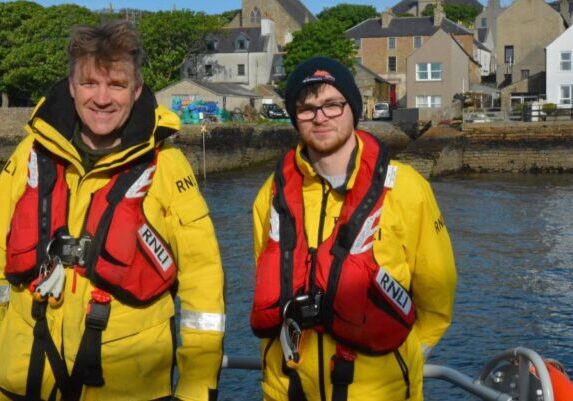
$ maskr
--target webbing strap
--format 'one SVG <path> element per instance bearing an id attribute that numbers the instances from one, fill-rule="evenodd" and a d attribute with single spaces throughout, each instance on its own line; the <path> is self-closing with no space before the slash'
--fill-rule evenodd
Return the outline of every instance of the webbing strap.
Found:
<path id="1" fill-rule="evenodd" d="M 354 370 L 354 361 L 346 360 L 334 354 L 331 359 L 332 363 L 331 380 L 333 388 L 332 393 L 332 401 L 346 401 L 348 397 L 348 386 L 353 382 Z"/>
<path id="2" fill-rule="evenodd" d="M 289 377 L 288 398 L 289 401 L 308 401 L 304 393 L 301 380 L 296 370 L 288 367 L 283 359 L 282 363 L 282 367 L 283 373 Z"/>
<path id="3" fill-rule="evenodd" d="M 36 323 L 33 330 L 34 336 L 32 347 L 26 387 L 26 399 L 33 400 L 41 400 L 41 395 L 42 380 L 45 364 L 45 359 L 47 358 L 55 378 L 56 384 L 65 399 L 69 393 L 70 383 L 70 379 L 65 362 L 61 357 L 50 335 L 45 315 L 47 304 L 34 301 L 32 314 L 36 320 Z"/>

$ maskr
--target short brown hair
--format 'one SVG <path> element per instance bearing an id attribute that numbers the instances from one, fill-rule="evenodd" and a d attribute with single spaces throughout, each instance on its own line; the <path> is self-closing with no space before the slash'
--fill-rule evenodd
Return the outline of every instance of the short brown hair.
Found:
<path id="1" fill-rule="evenodd" d="M 73 29 L 67 51 L 69 62 L 69 74 L 72 75 L 77 61 L 86 57 L 91 56 L 95 58 L 96 65 L 107 68 L 114 62 L 128 58 L 133 63 L 137 79 L 142 80 L 141 69 L 145 56 L 144 50 L 140 40 L 139 33 L 130 21 L 120 20 L 106 23 L 100 26 L 95 27 L 91 26 L 78 26 Z"/>

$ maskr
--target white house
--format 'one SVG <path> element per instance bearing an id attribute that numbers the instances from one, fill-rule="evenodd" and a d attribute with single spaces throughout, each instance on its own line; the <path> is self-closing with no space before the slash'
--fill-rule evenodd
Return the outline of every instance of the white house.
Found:
<path id="1" fill-rule="evenodd" d="M 275 37 L 275 23 L 267 19 L 262 19 L 259 27 L 226 28 L 219 34 L 212 35 L 207 40 L 207 52 L 198 60 L 194 62 L 188 61 L 183 71 L 183 77 L 216 83 L 227 83 L 240 84 L 250 89 L 272 82 L 274 77 L 278 48 Z"/>
<path id="2" fill-rule="evenodd" d="M 547 102 L 554 103 L 561 107 L 571 107 L 573 103 L 573 26 L 571 26 L 566 30 L 551 43 L 546 48 L 546 96 Z"/>

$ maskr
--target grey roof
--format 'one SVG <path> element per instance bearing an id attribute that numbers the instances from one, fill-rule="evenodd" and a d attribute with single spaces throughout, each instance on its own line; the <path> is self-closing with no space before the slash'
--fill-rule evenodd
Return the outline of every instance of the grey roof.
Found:
<path id="1" fill-rule="evenodd" d="M 478 42 L 484 43 L 487 39 L 488 28 L 478 28 L 477 31 Z"/>
<path id="2" fill-rule="evenodd" d="M 440 27 L 434 26 L 432 17 L 394 17 L 387 28 L 382 28 L 380 18 L 371 18 L 353 27 L 346 31 L 346 36 L 349 38 L 386 37 L 395 36 L 393 37 L 408 36 L 431 36 L 440 28 L 447 33 L 456 35 L 463 34 L 473 34 L 468 29 L 446 18 L 443 19 Z"/>
<path id="3" fill-rule="evenodd" d="M 317 19 L 300 0 L 277 0 L 280 5 L 284 8 L 291 17 L 301 25 L 305 23 L 307 14 L 308 16 L 308 21 L 313 22 L 317 20 Z"/>
<path id="4" fill-rule="evenodd" d="M 369 75 L 375 80 L 382 83 L 387 81 L 379 75 L 362 64 L 357 62 L 355 65 L 357 68 L 362 70 Z"/>
<path id="5" fill-rule="evenodd" d="M 416 6 L 419 0 L 403 0 L 390 9 L 395 15 L 399 15 L 408 12 L 412 8 Z M 483 9 L 483 5 L 477 0 L 444 0 L 443 2 L 446 4 L 460 4 L 472 6 L 478 9 L 480 13 Z"/>
<path id="6" fill-rule="evenodd" d="M 546 3 L 558 12 L 560 12 L 560 1 L 556 1 L 552 2 Z M 569 12 L 570 14 L 573 13 L 573 2 L 569 1 Z"/>
<path id="7" fill-rule="evenodd" d="M 492 50 L 488 48 L 482 43 L 479 41 L 474 39 L 474 45 L 480 49 L 490 52 L 492 52 Z"/>
<path id="8" fill-rule="evenodd" d="M 238 28 L 228 28 L 219 33 L 209 36 L 209 39 L 217 39 L 218 41 L 217 48 L 213 51 L 207 51 L 207 53 L 223 53 L 246 52 L 246 51 L 253 52 L 264 52 L 269 37 L 261 35 L 261 27 L 252 27 L 248 28 L 242 27 Z M 249 45 L 247 50 L 239 50 L 235 49 L 235 40 L 242 35 L 249 40 Z"/>
<path id="9" fill-rule="evenodd" d="M 415 7 L 418 2 L 417 0 L 402 0 L 397 4 L 393 7 L 391 9 L 394 14 L 397 15 L 403 14 L 407 12 L 414 7 Z"/>
<path id="10" fill-rule="evenodd" d="M 248 97 L 261 97 L 250 90 L 244 87 L 243 85 L 235 83 L 216 83 L 202 80 L 198 80 L 188 79 L 198 85 L 203 87 L 218 95 L 228 95 Z"/>

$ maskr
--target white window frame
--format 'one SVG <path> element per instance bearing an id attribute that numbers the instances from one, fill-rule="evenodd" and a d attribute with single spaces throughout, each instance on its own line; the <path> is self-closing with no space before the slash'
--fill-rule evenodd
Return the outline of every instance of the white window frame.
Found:
<path id="1" fill-rule="evenodd" d="M 442 63 L 416 63 L 416 81 L 441 81 L 443 73 L 442 67 Z"/>
<path id="2" fill-rule="evenodd" d="M 355 38 L 354 40 L 354 44 L 356 49 L 361 49 L 361 42 L 362 38 Z"/>
<path id="3" fill-rule="evenodd" d="M 570 51 L 562 51 L 560 54 L 560 71 L 565 71 L 569 72 L 572 71 L 572 52 Z"/>
<path id="4" fill-rule="evenodd" d="M 573 104 L 573 84 L 568 84 L 570 85 L 560 85 L 560 104 L 564 104 L 571 105 Z M 565 92 L 566 91 L 568 92 L 568 96 L 564 96 Z"/>
<path id="5" fill-rule="evenodd" d="M 246 74 L 246 69 L 245 64 L 239 63 L 241 64 L 237 64 L 237 76 L 245 76 Z M 242 74 L 241 71 L 241 66 L 242 68 Z"/>
<path id="6" fill-rule="evenodd" d="M 423 36 L 414 36 L 413 39 L 413 46 L 414 48 L 418 48 L 422 47 L 423 42 L 422 37 Z M 419 46 L 416 46 L 416 41 L 418 40 L 419 42 Z"/>
<path id="7" fill-rule="evenodd" d="M 388 49 L 396 49 L 397 46 L 397 42 L 396 37 L 388 37 Z"/>
<path id="8" fill-rule="evenodd" d="M 416 107 L 419 108 L 438 108 L 442 107 L 442 96 L 440 95 L 420 95 L 416 96 Z"/>

